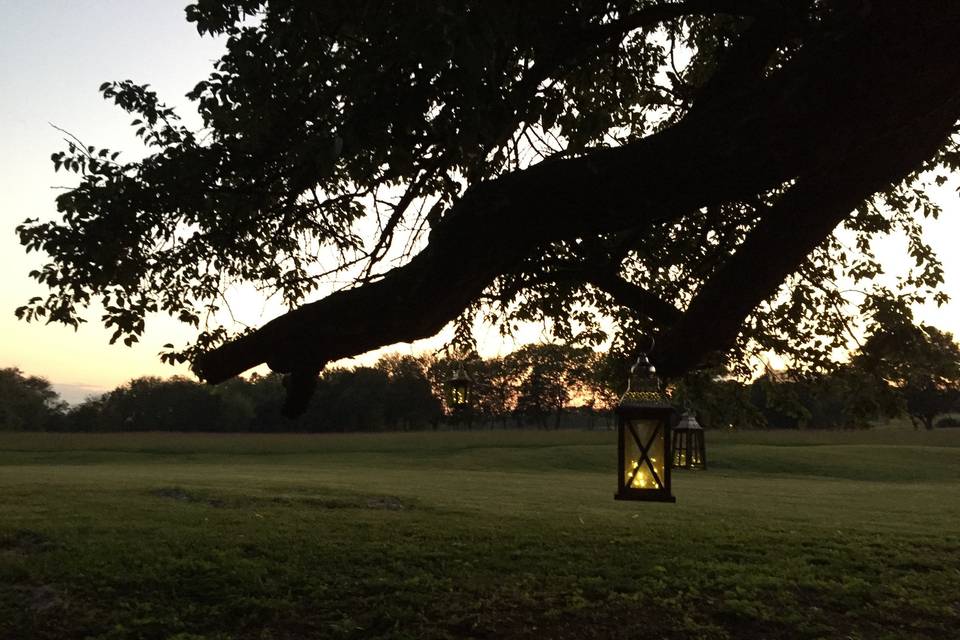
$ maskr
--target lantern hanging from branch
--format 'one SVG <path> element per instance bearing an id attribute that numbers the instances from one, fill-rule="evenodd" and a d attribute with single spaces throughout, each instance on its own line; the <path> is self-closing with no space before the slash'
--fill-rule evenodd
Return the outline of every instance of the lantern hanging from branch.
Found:
<path id="1" fill-rule="evenodd" d="M 628 387 L 615 411 L 618 425 L 618 490 L 614 498 L 622 500 L 634 500 L 676 502 L 671 493 L 671 466 L 669 462 L 670 424 L 675 412 L 665 394 L 661 391 L 655 370 L 644 353 L 632 368 Z"/>
<path id="2" fill-rule="evenodd" d="M 465 370 L 461 362 L 456 371 L 446 383 L 446 397 L 448 405 L 455 409 L 460 409 L 469 405 L 471 398 L 471 390 L 473 382 Z"/>
<path id="3" fill-rule="evenodd" d="M 688 409 L 682 415 L 679 422 L 672 430 L 672 467 L 678 469 L 706 469 L 706 460 L 704 430 L 697 420 L 693 412 Z"/>

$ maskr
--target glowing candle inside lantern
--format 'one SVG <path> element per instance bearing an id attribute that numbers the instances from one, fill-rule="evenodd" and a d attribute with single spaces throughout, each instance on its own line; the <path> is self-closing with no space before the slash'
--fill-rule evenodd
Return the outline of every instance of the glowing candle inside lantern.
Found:
<path id="1" fill-rule="evenodd" d="M 631 488 L 657 488 L 662 484 L 664 476 L 663 462 L 664 458 L 664 442 L 663 433 L 656 422 L 648 420 L 632 420 L 631 425 L 635 430 L 640 440 L 645 446 L 649 442 L 646 459 L 643 458 L 642 453 L 634 438 L 625 439 L 626 452 L 625 459 L 625 480 Z"/>

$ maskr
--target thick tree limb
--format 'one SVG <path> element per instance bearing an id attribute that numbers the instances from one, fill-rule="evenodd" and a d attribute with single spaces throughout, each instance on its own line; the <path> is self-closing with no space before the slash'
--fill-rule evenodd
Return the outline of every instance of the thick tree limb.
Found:
<path id="1" fill-rule="evenodd" d="M 550 269 L 521 280 L 504 292 L 498 292 L 498 298 L 505 302 L 512 299 L 526 289 L 537 286 L 562 284 L 575 286 L 588 284 L 610 296 L 618 304 L 629 309 L 661 326 L 667 327 L 681 320 L 682 312 L 673 305 L 639 285 L 630 282 L 619 275 L 619 260 L 600 265 L 589 263 L 552 265 Z"/>
<path id="2" fill-rule="evenodd" d="M 782 45 L 787 37 L 799 28 L 801 21 L 799 17 L 802 4 L 794 8 L 795 14 L 789 14 L 780 6 L 778 11 L 769 10 L 757 14 L 757 18 L 745 31 L 733 46 L 720 61 L 717 69 L 705 85 L 699 89 L 694 106 L 695 110 L 726 95 L 751 89 L 754 84 L 761 81 L 763 73 L 778 47 Z"/>
<path id="3" fill-rule="evenodd" d="M 667 377 L 679 375 L 695 366 L 706 353 L 731 347 L 748 315 L 762 302 L 772 296 L 806 256 L 817 247 L 854 208 L 874 193 L 902 180 L 941 147 L 954 130 L 960 111 L 960 91 L 946 84 L 941 101 L 915 102 L 911 111 L 904 110 L 902 126 L 883 139 L 865 140 L 857 151 L 848 157 L 825 159 L 819 170 L 804 176 L 765 214 L 763 220 L 736 252 L 698 292 L 678 323 L 669 328 L 659 343 L 654 358 L 661 373 Z"/>
<path id="4" fill-rule="evenodd" d="M 699 291 L 678 322 L 667 329 L 652 357 L 663 377 L 677 376 L 695 367 L 706 353 L 728 349 L 737 337 L 745 320 L 760 303 L 774 295 L 786 278 L 795 272 L 798 264 L 867 196 L 906 176 L 916 164 L 882 154 L 883 161 L 876 162 L 877 156 L 861 158 L 861 163 L 844 171 L 838 166 L 832 171 L 803 179 L 786 193 L 727 263 L 723 265 Z M 933 154 L 941 140 L 932 141 L 929 149 Z"/>
<path id="5" fill-rule="evenodd" d="M 389 272 L 382 280 L 332 295 L 273 320 L 258 331 L 208 353 L 194 364 L 199 375 L 211 382 L 222 381 L 264 361 L 278 371 L 313 371 L 332 360 L 388 344 L 432 336 L 472 301 L 499 274 L 508 271 L 546 242 L 640 227 L 706 206 L 746 198 L 794 179 L 798 183 L 776 208 L 798 226 L 792 230 L 798 261 L 860 201 L 934 152 L 960 114 L 960 6 L 953 4 L 891 3 L 878 6 L 867 18 L 804 48 L 789 65 L 746 91 L 698 109 L 673 128 L 622 148 L 597 150 L 581 158 L 548 162 L 473 188 L 433 230 L 428 247 L 405 266 Z M 717 300 L 746 287 L 759 293 L 738 298 L 738 313 L 762 292 L 781 282 L 788 260 L 754 286 L 758 264 L 748 262 L 764 252 L 759 239 L 742 249 L 742 259 L 732 261 L 687 311 L 673 342 L 704 330 Z M 828 171 L 868 161 L 877 167 L 852 185 L 831 179 Z M 720 341 L 703 339 L 665 368 L 676 374 Z M 783 220 L 769 222 L 770 234 L 785 241 Z"/>
<path id="6" fill-rule="evenodd" d="M 615 273 L 608 271 L 596 271 L 584 277 L 587 282 L 609 295 L 620 305 L 626 307 L 651 320 L 659 326 L 668 327 L 675 325 L 682 319 L 683 313 L 673 305 L 640 286 L 627 281 Z"/>
<path id="7" fill-rule="evenodd" d="M 528 115 L 530 101 L 537 92 L 541 84 L 561 68 L 576 65 L 591 53 L 597 50 L 616 46 L 625 35 L 634 30 L 653 27 L 665 20 L 684 16 L 724 14 L 750 16 L 763 16 L 767 22 L 779 22 L 785 11 L 779 2 L 766 0 L 688 0 L 684 2 L 653 5 L 606 24 L 593 26 L 570 33 L 565 39 L 565 46 L 534 65 L 504 101 L 513 108 L 503 111 L 511 116 L 496 126 L 495 140 L 504 141 Z M 384 255 L 392 242 L 395 230 L 412 202 L 419 195 L 419 186 L 430 178 L 442 163 L 444 149 L 434 151 L 439 156 L 428 164 L 424 174 L 411 181 L 402 197 L 393 208 L 387 221 L 369 254 L 369 262 L 364 272 L 367 276 Z M 783 29 L 768 29 L 765 25 L 763 39 L 770 48 L 765 57 L 776 47 L 776 43 L 783 35 Z M 736 56 L 727 67 L 741 66 L 740 56 Z M 477 154 L 482 157 L 488 152 L 487 148 Z M 754 27 L 753 32 L 762 31 Z"/>

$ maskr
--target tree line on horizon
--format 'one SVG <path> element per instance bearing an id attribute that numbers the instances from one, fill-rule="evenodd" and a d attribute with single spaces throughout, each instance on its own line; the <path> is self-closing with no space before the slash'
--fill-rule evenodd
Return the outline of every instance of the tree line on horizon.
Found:
<path id="1" fill-rule="evenodd" d="M 178 375 L 167 379 L 151 376 L 137 378 L 72 407 L 63 402 L 46 379 L 23 374 L 18 368 L 7 368 L 0 371 L 0 430 L 123 431 L 308 431 L 312 432 L 369 431 L 455 428 L 592 426 L 603 419 L 616 399 L 603 374 L 610 357 L 582 348 L 553 345 L 529 345 L 503 357 L 463 359 L 432 355 L 384 355 L 372 366 L 332 367 L 321 373 L 315 396 L 307 412 L 295 421 L 281 416 L 285 380 L 278 374 L 258 375 L 235 379 L 214 387 Z M 469 410 L 454 410 L 445 399 L 445 383 L 462 362 L 473 380 Z"/>
<path id="2" fill-rule="evenodd" d="M 63 401 L 48 381 L 13 368 L 0 369 L 0 429 L 18 431 L 122 432 L 126 431 L 307 432 L 384 431 L 453 428 L 609 428 L 612 424 L 611 411 L 624 388 L 630 362 L 620 355 L 555 344 L 527 345 L 503 357 L 461 359 L 434 355 L 386 355 L 370 366 L 329 368 L 320 375 L 315 396 L 306 413 L 295 421 L 280 416 L 285 390 L 281 375 L 252 375 L 212 387 L 183 377 L 139 377 L 72 407 Z M 950 334 L 924 325 L 905 335 L 875 335 L 846 363 L 820 377 L 800 378 L 773 371 L 747 383 L 703 369 L 670 386 L 677 406 L 690 408 L 706 428 L 863 428 L 878 420 L 907 415 L 916 427 L 957 426 L 957 419 L 948 415 L 960 411 L 960 348 Z M 471 407 L 459 411 L 445 402 L 445 383 L 462 362 L 473 380 Z"/>

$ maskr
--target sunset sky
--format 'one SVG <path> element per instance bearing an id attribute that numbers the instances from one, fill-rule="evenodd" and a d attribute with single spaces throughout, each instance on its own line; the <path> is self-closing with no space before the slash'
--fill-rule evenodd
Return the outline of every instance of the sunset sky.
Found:
<path id="1" fill-rule="evenodd" d="M 78 401 L 88 394 L 101 392 L 138 375 L 187 373 L 160 363 L 156 356 L 164 342 L 184 343 L 190 336 L 178 322 L 162 317 L 154 317 L 142 342 L 133 348 L 108 345 L 109 333 L 98 326 L 96 309 L 87 316 L 90 322 L 76 331 L 60 326 L 19 323 L 14 317 L 14 309 L 32 296 L 45 294 L 26 274 L 42 262 L 43 256 L 26 256 L 13 231 L 24 218 L 48 219 L 56 215 L 54 200 L 58 187 L 74 185 L 76 176 L 54 173 L 49 154 L 63 148 L 62 135 L 51 124 L 67 129 L 89 144 L 125 151 L 130 158 L 141 154 L 128 124 L 130 117 L 102 100 L 96 88 L 104 81 L 128 79 L 150 83 L 166 103 L 183 106 L 188 103 L 182 96 L 205 76 L 222 47 L 221 41 L 200 37 L 183 16 L 184 0 L 0 0 L 0 130 L 0 265 L 3 275 L 0 291 L 0 367 L 16 366 L 27 373 L 48 377 L 67 400 Z M 926 224 L 929 237 L 945 265 L 948 293 L 956 300 L 943 308 L 919 310 L 920 319 L 960 334 L 960 214 L 955 180 L 934 193 L 946 212 L 942 220 Z M 894 271 L 904 262 L 895 239 L 885 244 L 881 253 Z M 480 334 L 487 354 L 511 349 L 498 341 L 495 329 Z M 418 347 L 403 346 L 407 352 Z"/>

